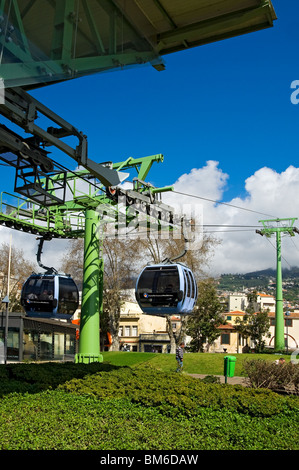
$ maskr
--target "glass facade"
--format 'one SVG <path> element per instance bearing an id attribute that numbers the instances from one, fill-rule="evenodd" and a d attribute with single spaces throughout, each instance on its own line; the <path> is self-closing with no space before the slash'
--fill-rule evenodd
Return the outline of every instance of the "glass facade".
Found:
<path id="1" fill-rule="evenodd" d="M 38 352 L 38 333 L 39 332 L 35 331 L 24 330 L 23 337 L 24 338 L 23 345 L 24 343 L 23 350 L 23 359 L 26 360 L 37 360 L 39 355 Z"/>
<path id="2" fill-rule="evenodd" d="M 21 316 L 14 316 L 9 318 L 8 333 L 7 356 L 7 360 L 12 361 L 33 361 L 72 360 L 77 351 L 76 329 L 70 323 L 54 321 L 50 322 L 42 322 L 29 320 Z M 5 325 L 1 324 L 0 329 L 0 362 L 4 362 L 5 357 L 4 345 Z"/>
<path id="3" fill-rule="evenodd" d="M 12 360 L 18 360 L 19 358 L 19 330 L 16 328 L 9 328 L 8 332 L 7 347 L 7 354 L 9 359 Z M 0 362 L 4 362 L 5 334 L 4 328 L 0 328 Z"/>

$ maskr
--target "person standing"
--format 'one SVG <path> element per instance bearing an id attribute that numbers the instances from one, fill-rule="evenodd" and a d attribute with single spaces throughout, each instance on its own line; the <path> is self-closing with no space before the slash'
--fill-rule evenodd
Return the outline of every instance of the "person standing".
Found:
<path id="1" fill-rule="evenodd" d="M 182 372 L 183 366 L 183 358 L 184 350 L 183 352 L 184 344 L 185 343 L 180 343 L 176 350 L 176 360 L 178 365 L 176 371 L 177 372 Z"/>

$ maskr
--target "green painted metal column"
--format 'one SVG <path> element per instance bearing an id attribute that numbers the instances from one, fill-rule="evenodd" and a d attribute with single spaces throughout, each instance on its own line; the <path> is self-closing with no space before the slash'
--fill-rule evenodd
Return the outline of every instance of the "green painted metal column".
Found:
<path id="1" fill-rule="evenodd" d="M 100 311 L 102 307 L 103 273 L 103 261 L 100 257 L 100 216 L 95 210 L 87 209 L 85 215 L 84 261 L 83 284 L 81 313 L 80 326 L 79 351 L 75 358 L 75 363 L 80 363 L 103 362 L 103 357 L 100 353 Z"/>
<path id="2" fill-rule="evenodd" d="M 274 345 L 275 351 L 283 350 L 285 348 L 284 333 L 284 318 L 283 305 L 282 282 L 282 278 L 281 253 L 282 249 L 281 242 L 281 234 L 286 234 L 291 236 L 295 236 L 295 233 L 299 233 L 298 229 L 294 227 L 294 223 L 297 218 L 280 218 L 274 219 L 260 220 L 264 228 L 260 230 L 255 231 L 261 235 L 265 235 L 269 238 L 276 233 L 277 268 L 276 275 L 276 296 L 275 319 L 275 324 Z"/>
<path id="3" fill-rule="evenodd" d="M 278 229 L 276 232 L 277 252 L 277 260 L 276 283 L 276 298 L 275 321 L 275 351 L 282 350 L 285 348 L 284 335 L 284 318 L 283 307 L 282 284 L 282 278 L 281 255 L 281 233 Z"/>

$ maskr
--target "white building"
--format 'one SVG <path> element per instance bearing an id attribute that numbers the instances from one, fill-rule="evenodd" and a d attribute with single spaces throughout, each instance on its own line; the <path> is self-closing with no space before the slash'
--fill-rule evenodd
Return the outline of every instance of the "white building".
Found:
<path id="1" fill-rule="evenodd" d="M 237 311 L 241 311 L 245 312 L 245 311 L 248 306 L 248 301 L 246 293 L 235 293 L 228 296 L 228 312 Z M 271 311 L 275 311 L 275 305 L 276 301 L 274 296 L 261 293 L 257 293 L 257 305 L 260 310 L 268 309 Z"/>
<path id="2" fill-rule="evenodd" d="M 248 302 L 246 294 L 242 293 L 233 293 L 235 294 L 230 294 L 228 297 L 228 310 L 229 312 L 234 311 L 245 311 L 248 305 Z"/>
<path id="3" fill-rule="evenodd" d="M 248 340 L 237 333 L 234 327 L 237 318 L 241 319 L 246 314 L 242 311 L 232 311 L 225 313 L 226 324 L 219 327 L 221 333 L 210 349 L 210 352 L 217 352 L 240 353 L 245 352 L 247 343 L 250 349 L 254 349 L 254 345 L 253 341 Z M 289 350 L 295 350 L 299 348 L 299 311 L 295 311 L 284 315 L 285 333 L 285 347 Z M 270 347 L 274 347 L 275 329 L 275 312 L 272 311 L 268 313 L 271 322 L 270 327 L 270 338 L 266 338 L 266 346 Z"/>
<path id="4" fill-rule="evenodd" d="M 125 301 L 121 311 L 119 327 L 119 342 L 121 350 L 141 352 L 169 352 L 170 341 L 169 336 L 166 330 L 166 321 L 165 317 L 149 315 L 143 313 L 136 301 L 129 300 Z"/>

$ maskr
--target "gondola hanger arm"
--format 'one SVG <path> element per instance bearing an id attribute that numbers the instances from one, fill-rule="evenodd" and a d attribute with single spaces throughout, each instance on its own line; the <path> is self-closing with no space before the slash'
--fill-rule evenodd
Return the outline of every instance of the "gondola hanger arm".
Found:
<path id="1" fill-rule="evenodd" d="M 183 237 L 184 241 L 184 248 L 180 254 L 176 256 L 171 258 L 167 258 L 162 261 L 164 263 L 172 263 L 179 259 L 183 257 L 187 254 L 188 250 L 188 243 L 191 241 L 189 236 L 187 235 L 186 230 L 186 224 L 185 219 L 186 221 L 186 217 L 184 214 L 181 218 L 181 233 Z"/>
<path id="2" fill-rule="evenodd" d="M 42 264 L 41 259 L 42 250 L 43 246 L 45 240 L 51 240 L 51 237 L 38 237 L 37 240 L 39 240 L 37 255 L 37 262 L 38 264 L 41 268 L 46 270 L 46 274 L 56 274 L 59 272 L 53 267 L 48 267 Z"/>

